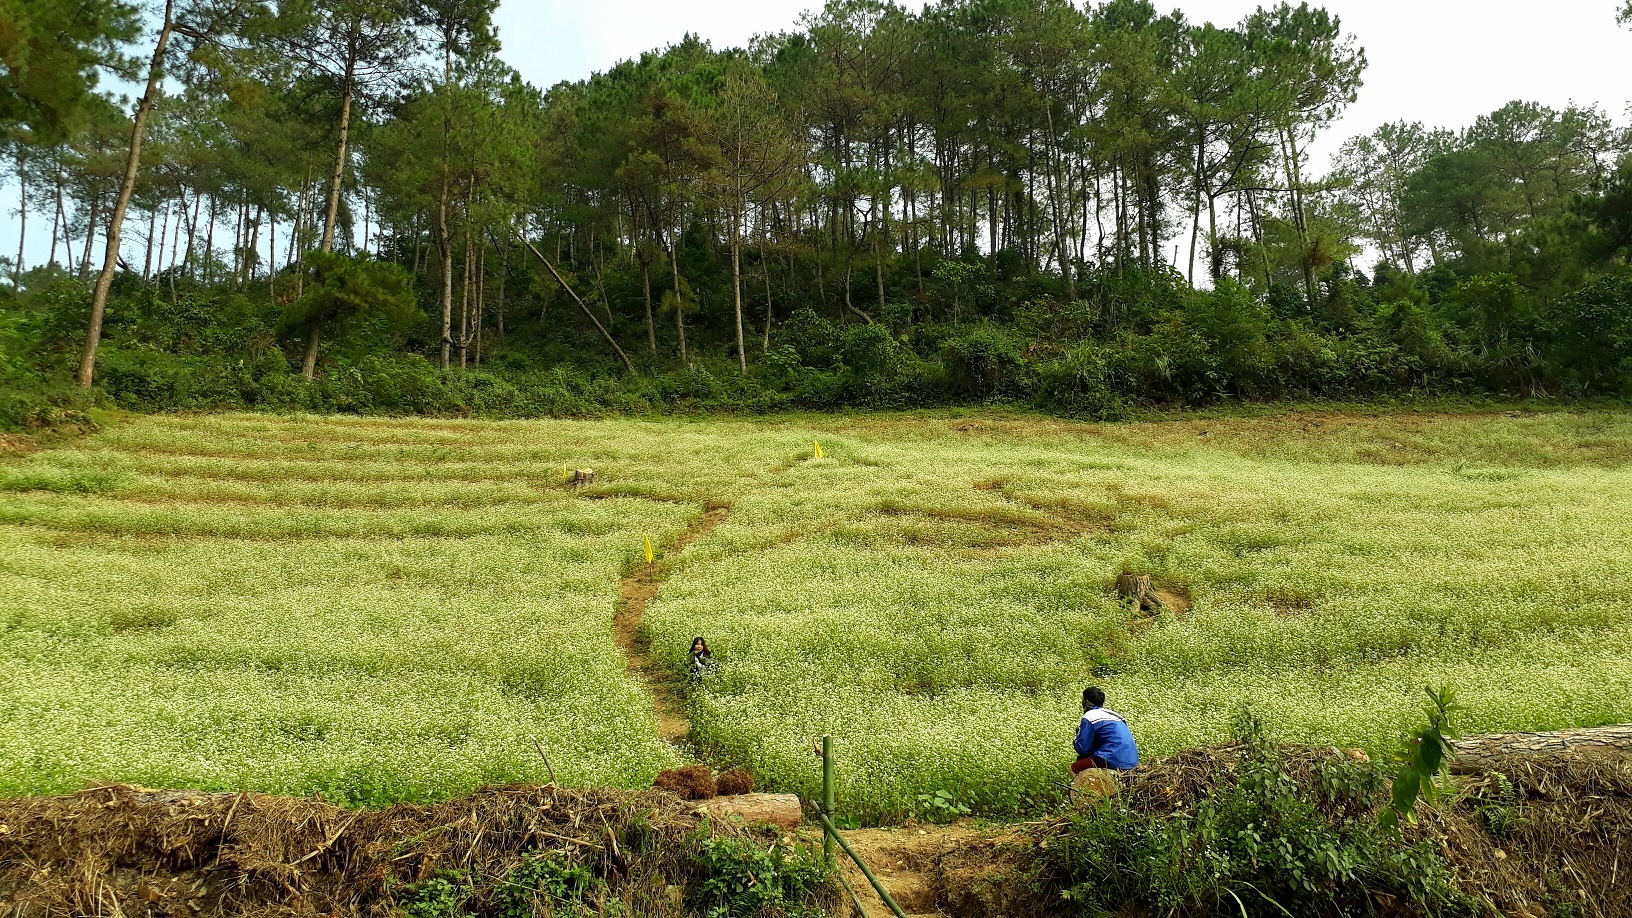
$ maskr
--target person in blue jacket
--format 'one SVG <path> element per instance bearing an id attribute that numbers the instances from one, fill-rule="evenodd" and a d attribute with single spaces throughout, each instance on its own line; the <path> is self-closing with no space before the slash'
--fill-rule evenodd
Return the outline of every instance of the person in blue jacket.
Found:
<path id="1" fill-rule="evenodd" d="M 1103 706 L 1106 700 L 1105 692 L 1096 686 L 1084 689 L 1082 705 L 1084 711 L 1074 745 L 1078 758 L 1072 766 L 1072 773 L 1077 774 L 1089 768 L 1098 768 L 1125 771 L 1134 769 L 1138 764 L 1138 753 L 1136 743 L 1126 722 L 1121 716 Z"/>

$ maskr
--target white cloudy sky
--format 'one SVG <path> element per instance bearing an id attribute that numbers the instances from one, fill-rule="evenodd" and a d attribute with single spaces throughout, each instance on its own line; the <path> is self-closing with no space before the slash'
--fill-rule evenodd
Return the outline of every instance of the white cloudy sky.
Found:
<path id="1" fill-rule="evenodd" d="M 1513 99 L 1528 99 L 1559 107 L 1570 102 L 1600 105 L 1623 124 L 1632 98 L 1632 31 L 1618 26 L 1613 13 L 1622 0 L 1552 0 L 1546 3 L 1485 0 L 1323 0 L 1367 50 L 1369 65 L 1358 101 L 1316 150 L 1317 156 L 1332 151 L 1342 139 L 1398 118 L 1457 128 Z M 790 29 L 815 0 L 503 0 L 498 16 L 504 58 L 528 80 L 541 86 L 580 78 L 693 31 L 718 46 L 743 44 L 755 34 Z M 1233 24 L 1260 4 L 1257 0 L 1156 0 L 1164 10 L 1180 6 L 1191 20 Z M 0 254 L 16 251 L 16 185 L 0 181 Z M 29 262 L 42 257 L 47 233 L 31 233 Z"/>

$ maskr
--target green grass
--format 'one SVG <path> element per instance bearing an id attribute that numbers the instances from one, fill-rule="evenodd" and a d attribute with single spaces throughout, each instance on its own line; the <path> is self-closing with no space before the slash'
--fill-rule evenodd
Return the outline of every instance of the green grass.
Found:
<path id="1" fill-rule="evenodd" d="M 136 420 L 0 470 L 0 667 L 0 794 L 50 792 L 97 780 L 327 794 L 356 802 L 450 795 L 484 782 L 544 777 L 531 737 L 542 740 L 564 781 L 639 785 L 678 756 L 656 740 L 649 695 L 627 676 L 610 632 L 619 575 L 638 562 L 643 533 L 665 546 L 710 502 L 729 502 L 730 515 L 705 538 L 663 561 L 667 577 L 645 620 L 657 659 L 677 669 L 693 634 L 708 634 L 723 668 L 689 697 L 694 737 L 710 760 L 749 765 L 772 787 L 813 794 L 818 779 L 809 744 L 824 731 L 840 738 L 842 808 L 865 819 L 897 819 L 938 790 L 987 815 L 1017 814 L 1057 793 L 1083 684 L 1103 683 L 1150 755 L 1223 738 L 1235 709 L 1250 704 L 1282 738 L 1389 750 L 1420 716 L 1423 683 L 1454 683 L 1469 731 L 1550 728 L 1632 720 L 1632 521 L 1632 412 L 1363 416 L 1324 412 L 1100 426 L 1000 415 L 796 417 L 756 421 L 436 422 L 240 415 Z M 1191 614 L 1140 623 L 1110 588 L 1120 570 L 1150 573 L 1194 598 Z M 558 488 L 562 466 L 596 468 L 598 485 L 579 495 Z"/>

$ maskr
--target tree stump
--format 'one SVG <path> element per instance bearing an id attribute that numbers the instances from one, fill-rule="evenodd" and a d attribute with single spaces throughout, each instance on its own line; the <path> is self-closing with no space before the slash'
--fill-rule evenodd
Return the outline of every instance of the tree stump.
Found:
<path id="1" fill-rule="evenodd" d="M 579 469 L 572 472 L 570 480 L 571 486 L 575 489 L 586 487 L 594 483 L 595 479 L 595 473 L 593 469 Z"/>
<path id="2" fill-rule="evenodd" d="M 1098 768 L 1087 768 L 1073 777 L 1071 795 L 1073 803 L 1079 807 L 1096 804 L 1115 796 L 1120 790 L 1120 781 L 1117 771 Z"/>
<path id="3" fill-rule="evenodd" d="M 1122 599 L 1136 604 L 1139 611 L 1152 613 L 1166 611 L 1181 616 L 1190 610 L 1190 601 L 1178 592 L 1156 586 L 1151 575 L 1125 573 L 1119 575 L 1116 580 L 1116 590 Z"/>
<path id="4" fill-rule="evenodd" d="M 1499 767 L 1503 758 L 1515 755 L 1555 755 L 1583 749 L 1612 749 L 1632 751 L 1632 725 L 1609 726 L 1549 732 L 1528 732 L 1469 736 L 1451 742 L 1454 753 L 1451 768 L 1453 772 L 1463 773 L 1483 772 Z"/>

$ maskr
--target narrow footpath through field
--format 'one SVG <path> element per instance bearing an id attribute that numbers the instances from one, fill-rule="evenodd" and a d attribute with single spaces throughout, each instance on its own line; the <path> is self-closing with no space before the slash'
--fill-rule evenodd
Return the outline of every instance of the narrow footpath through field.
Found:
<path id="1" fill-rule="evenodd" d="M 704 512 L 690 524 L 671 546 L 656 553 L 651 563 L 640 563 L 622 579 L 614 610 L 614 633 L 617 644 L 625 656 L 628 672 L 645 686 L 651 694 L 658 720 L 658 732 L 662 739 L 677 746 L 686 746 L 690 725 L 686 710 L 683 686 L 650 657 L 649 637 L 640 631 L 645 613 L 667 573 L 666 562 L 709 533 L 730 514 L 729 504 L 711 501 L 705 505 Z"/>

